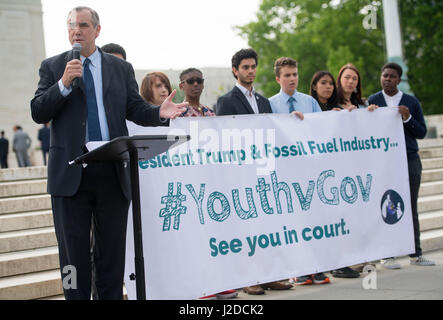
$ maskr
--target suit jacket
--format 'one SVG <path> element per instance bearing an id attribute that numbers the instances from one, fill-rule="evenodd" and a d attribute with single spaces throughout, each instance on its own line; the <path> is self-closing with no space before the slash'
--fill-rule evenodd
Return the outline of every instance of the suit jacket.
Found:
<path id="1" fill-rule="evenodd" d="M 50 129 L 47 127 L 43 127 L 39 129 L 38 134 L 38 141 L 39 139 L 41 143 L 41 147 L 42 151 L 47 152 L 49 151 L 50 141 Z"/>
<path id="2" fill-rule="evenodd" d="M 228 115 L 251 114 L 255 114 L 252 108 L 244 95 L 238 87 L 234 86 L 232 90 L 219 98 L 217 102 L 216 115 Z M 272 113 L 271 105 L 268 99 L 257 93 L 254 94 L 256 98 L 259 111 L 259 113 Z"/>
<path id="3" fill-rule="evenodd" d="M 418 152 L 419 148 L 416 139 L 422 139 L 426 136 L 427 130 L 421 106 L 419 102 L 415 97 L 405 93 L 403 93 L 402 97 L 399 104 L 408 107 L 409 110 L 412 117 L 408 122 L 404 123 L 404 129 L 408 160 L 412 160 L 419 157 Z M 369 105 L 372 104 L 378 105 L 379 107 L 383 107 L 388 106 L 383 95 L 382 90 L 369 97 L 368 101 Z"/>
<path id="4" fill-rule="evenodd" d="M 39 72 L 40 78 L 35 96 L 31 101 L 31 110 L 34 121 L 41 124 L 51 121 L 50 146 L 48 165 L 48 192 L 54 196 L 72 196 L 77 192 L 82 176 L 82 165 L 71 165 L 67 163 L 84 153 L 83 149 L 85 142 L 87 114 L 86 100 L 83 82 L 81 78 L 78 87 L 73 89 L 67 97 L 63 97 L 58 86 L 58 81 L 62 78 L 67 62 L 72 60 L 72 50 L 47 59 L 42 62 Z M 147 126 L 162 125 L 159 116 L 159 108 L 149 104 L 138 94 L 138 87 L 131 64 L 123 60 L 102 52 L 99 48 L 102 60 L 103 101 L 111 140 L 120 136 L 128 136 L 125 118 L 140 125 Z M 122 190 L 127 199 L 131 199 L 129 163 L 119 162 L 116 167 Z"/>
<path id="5" fill-rule="evenodd" d="M 14 135 L 13 142 L 13 149 L 15 152 L 26 151 L 30 148 L 31 144 L 31 140 L 27 133 L 23 132 L 22 130 L 18 130 Z"/>
<path id="6" fill-rule="evenodd" d="M 4 138 L 0 138 L 0 156 L 7 156 L 9 147 L 9 143 L 8 139 Z"/>

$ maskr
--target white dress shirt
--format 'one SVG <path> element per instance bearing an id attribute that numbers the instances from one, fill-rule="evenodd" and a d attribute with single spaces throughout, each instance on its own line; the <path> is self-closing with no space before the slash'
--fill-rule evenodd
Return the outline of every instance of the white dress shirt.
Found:
<path id="1" fill-rule="evenodd" d="M 238 83 L 236 83 L 236 85 L 241 91 L 245 96 L 255 114 L 259 114 L 259 111 L 255 95 L 255 91 L 253 87 L 251 91 L 249 91 L 249 90 Z"/>
<path id="2" fill-rule="evenodd" d="M 103 100 L 103 93 L 102 70 L 102 61 L 100 52 L 96 48 L 95 52 L 88 57 L 90 60 L 89 68 L 91 72 L 93 78 L 98 110 L 98 115 L 100 124 L 100 128 L 103 141 L 109 141 L 110 139 L 109 130 L 107 122 L 105 110 Z M 58 83 L 60 91 L 63 96 L 66 96 L 70 94 L 73 88 L 65 88 L 61 79 L 60 79 Z M 86 131 L 85 142 L 89 142 L 88 133 L 88 129 L 86 125 Z M 83 64 L 86 58 L 81 55 L 80 57 Z"/>
<path id="3" fill-rule="evenodd" d="M 399 90 L 394 96 L 389 96 L 388 93 L 387 95 L 383 89 L 382 92 L 382 93 L 386 102 L 388 107 L 395 107 L 399 106 L 403 95 L 403 92 Z M 410 115 L 407 120 L 403 120 L 404 123 L 408 122 L 411 119 L 412 115 Z"/>

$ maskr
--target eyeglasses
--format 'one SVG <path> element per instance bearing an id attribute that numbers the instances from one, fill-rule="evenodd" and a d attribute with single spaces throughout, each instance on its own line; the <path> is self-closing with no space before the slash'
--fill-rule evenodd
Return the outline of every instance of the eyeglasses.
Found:
<path id="1" fill-rule="evenodd" d="M 189 79 L 183 80 L 182 83 L 185 82 L 189 85 L 193 85 L 196 81 L 197 83 L 198 84 L 202 84 L 204 83 L 204 79 L 202 78 L 191 78 Z"/>

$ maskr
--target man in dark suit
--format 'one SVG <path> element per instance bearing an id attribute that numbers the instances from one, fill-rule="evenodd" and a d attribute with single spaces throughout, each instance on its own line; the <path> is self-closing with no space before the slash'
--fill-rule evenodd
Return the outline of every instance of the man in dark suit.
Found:
<path id="1" fill-rule="evenodd" d="M 9 147 L 9 143 L 8 139 L 5 138 L 5 133 L 2 129 L 0 139 L 0 168 L 8 168 L 7 158 L 8 156 Z"/>
<path id="2" fill-rule="evenodd" d="M 50 134 L 49 123 L 45 123 L 42 128 L 39 129 L 38 134 L 38 140 L 40 141 L 41 145 L 41 149 L 43 157 L 43 163 L 46 167 L 47 163 L 47 155 L 49 151 L 50 139 Z"/>
<path id="3" fill-rule="evenodd" d="M 129 176 L 129 167 L 127 163 L 99 163 L 89 164 L 85 167 L 74 164 L 69 166 L 68 162 L 84 153 L 84 146 L 87 141 L 107 140 L 128 135 L 125 119 L 129 119 L 140 125 L 149 126 L 161 125 L 169 118 L 175 118 L 186 110 L 186 104 L 172 104 L 173 92 L 160 107 L 150 106 L 139 94 L 132 66 L 124 60 L 102 52 L 95 44 L 95 40 L 99 35 L 101 28 L 98 15 L 95 11 L 87 7 L 77 7 L 70 11 L 68 18 L 68 36 L 71 44 L 77 43 L 81 44 L 81 59 L 73 59 L 72 50 L 42 61 L 40 69 L 40 79 L 36 93 L 31 102 L 32 118 L 38 123 L 51 122 L 50 148 L 48 166 L 48 191 L 51 195 L 54 222 L 59 248 L 60 266 L 66 299 L 90 299 L 91 289 L 90 239 L 91 217 L 95 220 L 95 245 L 100 253 L 95 262 L 97 273 L 96 285 L 100 299 L 122 299 L 122 289 L 124 270 L 126 230 L 128 210 L 131 196 Z M 74 85 L 76 77 L 79 85 Z"/>
<path id="4" fill-rule="evenodd" d="M 258 62 L 258 58 L 257 54 L 252 48 L 247 49 L 243 49 L 234 54 L 232 58 L 232 72 L 237 81 L 235 87 L 229 92 L 218 99 L 216 110 L 216 115 L 230 115 L 249 114 L 272 113 L 271 106 L 269 100 L 256 92 L 253 87 L 253 83 L 255 79 Z M 243 292 L 253 295 L 265 294 L 264 289 L 283 290 L 289 289 L 293 286 L 286 281 L 276 281 L 260 285 L 256 285 L 243 288 Z"/>
<path id="5" fill-rule="evenodd" d="M 256 75 L 256 68 L 258 64 L 258 60 L 256 52 L 252 49 L 242 49 L 232 56 L 232 72 L 237 81 L 235 87 L 229 92 L 219 98 L 217 102 L 216 113 L 218 115 L 258 114 L 259 113 L 273 113 L 268 99 L 257 93 L 253 87 L 253 83 Z"/>
<path id="6" fill-rule="evenodd" d="M 368 100 L 369 105 L 373 104 L 382 107 L 398 107 L 403 121 L 407 153 L 411 202 L 414 232 L 415 246 L 415 253 L 410 255 L 410 264 L 426 266 L 435 264 L 434 262 L 422 256 L 422 250 L 420 244 L 420 231 L 417 206 L 418 195 L 421 181 L 422 167 L 421 161 L 418 152 L 419 148 L 416 139 L 423 139 L 427 132 L 425 121 L 420 103 L 415 97 L 400 91 L 397 86 L 401 83 L 402 70 L 401 66 L 395 63 L 387 63 L 382 68 L 380 82 L 383 90 L 371 95 Z M 381 264 L 390 269 L 397 269 L 401 266 L 396 262 L 394 258 L 383 259 Z"/>

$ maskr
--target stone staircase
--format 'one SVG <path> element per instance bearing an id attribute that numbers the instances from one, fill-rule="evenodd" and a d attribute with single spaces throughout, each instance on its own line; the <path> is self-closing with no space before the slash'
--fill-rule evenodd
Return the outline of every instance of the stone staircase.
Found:
<path id="1" fill-rule="evenodd" d="M 46 167 L 36 167 L 5 169 L 0 169 L 0 299 L 35 299 L 53 296 L 62 295 L 62 288 L 60 278 L 57 243 L 53 226 L 50 197 L 46 192 L 46 180 L 47 174 Z"/>
<path id="2" fill-rule="evenodd" d="M 0 300 L 9 299 L 63 299 L 59 268 L 57 244 L 53 226 L 50 197 L 46 192 L 46 180 L 47 174 L 46 167 L 32 167 L 28 168 L 0 169 Z M 443 248 L 443 139 L 427 139 L 420 142 L 423 172 L 418 204 L 420 215 L 422 245 L 424 252 Z"/>

